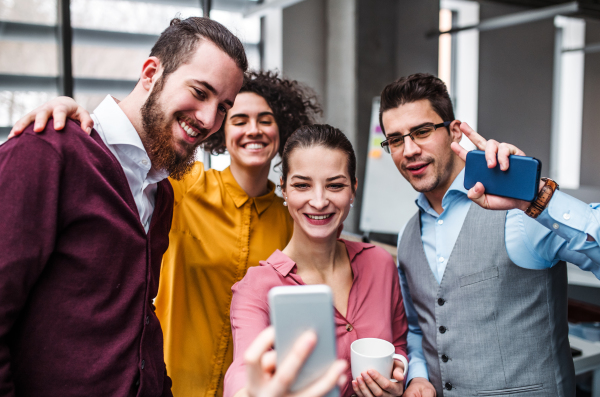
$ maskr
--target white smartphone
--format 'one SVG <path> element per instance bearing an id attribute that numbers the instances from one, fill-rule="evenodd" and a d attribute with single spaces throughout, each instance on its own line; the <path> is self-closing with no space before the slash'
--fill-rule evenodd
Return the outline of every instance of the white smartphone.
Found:
<path id="1" fill-rule="evenodd" d="M 300 371 L 290 391 L 295 392 L 299 391 L 321 377 L 336 359 L 336 342 L 332 294 L 331 289 L 325 285 L 311 285 L 307 286 L 285 286 L 272 288 L 269 292 L 270 320 L 276 331 L 275 344 L 275 349 L 277 353 L 277 365 L 279 366 L 289 353 L 294 343 L 301 334 L 309 329 L 316 332 L 318 339 L 316 346 Z M 339 397 L 339 390 L 337 386 L 325 397 Z"/>

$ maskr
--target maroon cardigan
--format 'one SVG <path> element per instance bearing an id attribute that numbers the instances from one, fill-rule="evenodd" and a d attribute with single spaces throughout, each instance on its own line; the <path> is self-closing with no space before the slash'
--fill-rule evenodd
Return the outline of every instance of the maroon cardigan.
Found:
<path id="1" fill-rule="evenodd" d="M 43 134 L 33 134 L 31 125 L 22 135 L 0 145 L 0 396 L 171 396 L 171 382 L 165 371 L 162 333 L 152 302 L 157 293 L 162 255 L 167 248 L 172 216 L 173 189 L 166 179 L 158 184 L 156 203 L 148 236 L 143 227 L 123 169 L 95 131 L 88 137 L 74 121 L 68 121 L 64 132 L 55 132 L 51 121 Z"/>

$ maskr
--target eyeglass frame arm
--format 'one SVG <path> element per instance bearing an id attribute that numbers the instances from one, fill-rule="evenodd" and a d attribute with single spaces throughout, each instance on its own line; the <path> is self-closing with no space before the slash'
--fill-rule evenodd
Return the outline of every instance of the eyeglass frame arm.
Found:
<path id="1" fill-rule="evenodd" d="M 433 124 L 434 131 L 438 129 L 443 127 L 447 128 L 452 122 L 453 121 L 444 121 L 444 122 L 437 124 Z M 383 149 L 388 153 L 392 152 L 391 151 L 389 147 L 389 139 L 386 139 L 380 144 Z M 411 135 L 416 131 L 414 131 L 407 134 L 399 136 L 395 136 L 392 138 L 402 138 L 403 143 L 405 141 L 404 140 L 407 136 L 411 138 L 414 143 L 414 137 Z"/>

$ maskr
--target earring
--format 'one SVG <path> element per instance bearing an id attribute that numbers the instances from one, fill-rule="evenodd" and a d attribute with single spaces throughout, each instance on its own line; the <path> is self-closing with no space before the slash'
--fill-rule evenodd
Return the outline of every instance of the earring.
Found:
<path id="1" fill-rule="evenodd" d="M 285 197 L 285 201 L 283 203 L 284 206 L 287 206 L 287 197 Z"/>
<path id="2" fill-rule="evenodd" d="M 350 207 L 353 208 L 353 203 L 352 204 L 351 202 Z"/>

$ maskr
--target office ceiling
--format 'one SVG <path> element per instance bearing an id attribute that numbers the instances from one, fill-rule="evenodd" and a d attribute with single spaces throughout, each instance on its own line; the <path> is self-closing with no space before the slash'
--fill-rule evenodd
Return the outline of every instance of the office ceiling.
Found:
<path id="1" fill-rule="evenodd" d="M 562 4 L 572 3 L 574 1 L 558 0 L 491 0 L 491 2 L 517 5 L 536 8 L 555 6 Z M 600 0 L 580 0 L 576 2 L 579 4 L 579 12 L 572 16 L 589 17 L 596 19 L 600 19 Z"/>
<path id="2" fill-rule="evenodd" d="M 569 1 L 561 0 L 493 0 L 493 2 L 503 3 L 510 4 L 533 7 L 544 7 L 556 5 L 561 4 L 569 3 Z M 581 0 L 577 2 L 584 6 L 588 5 L 595 6 L 593 5 L 600 6 L 600 0 Z"/>

